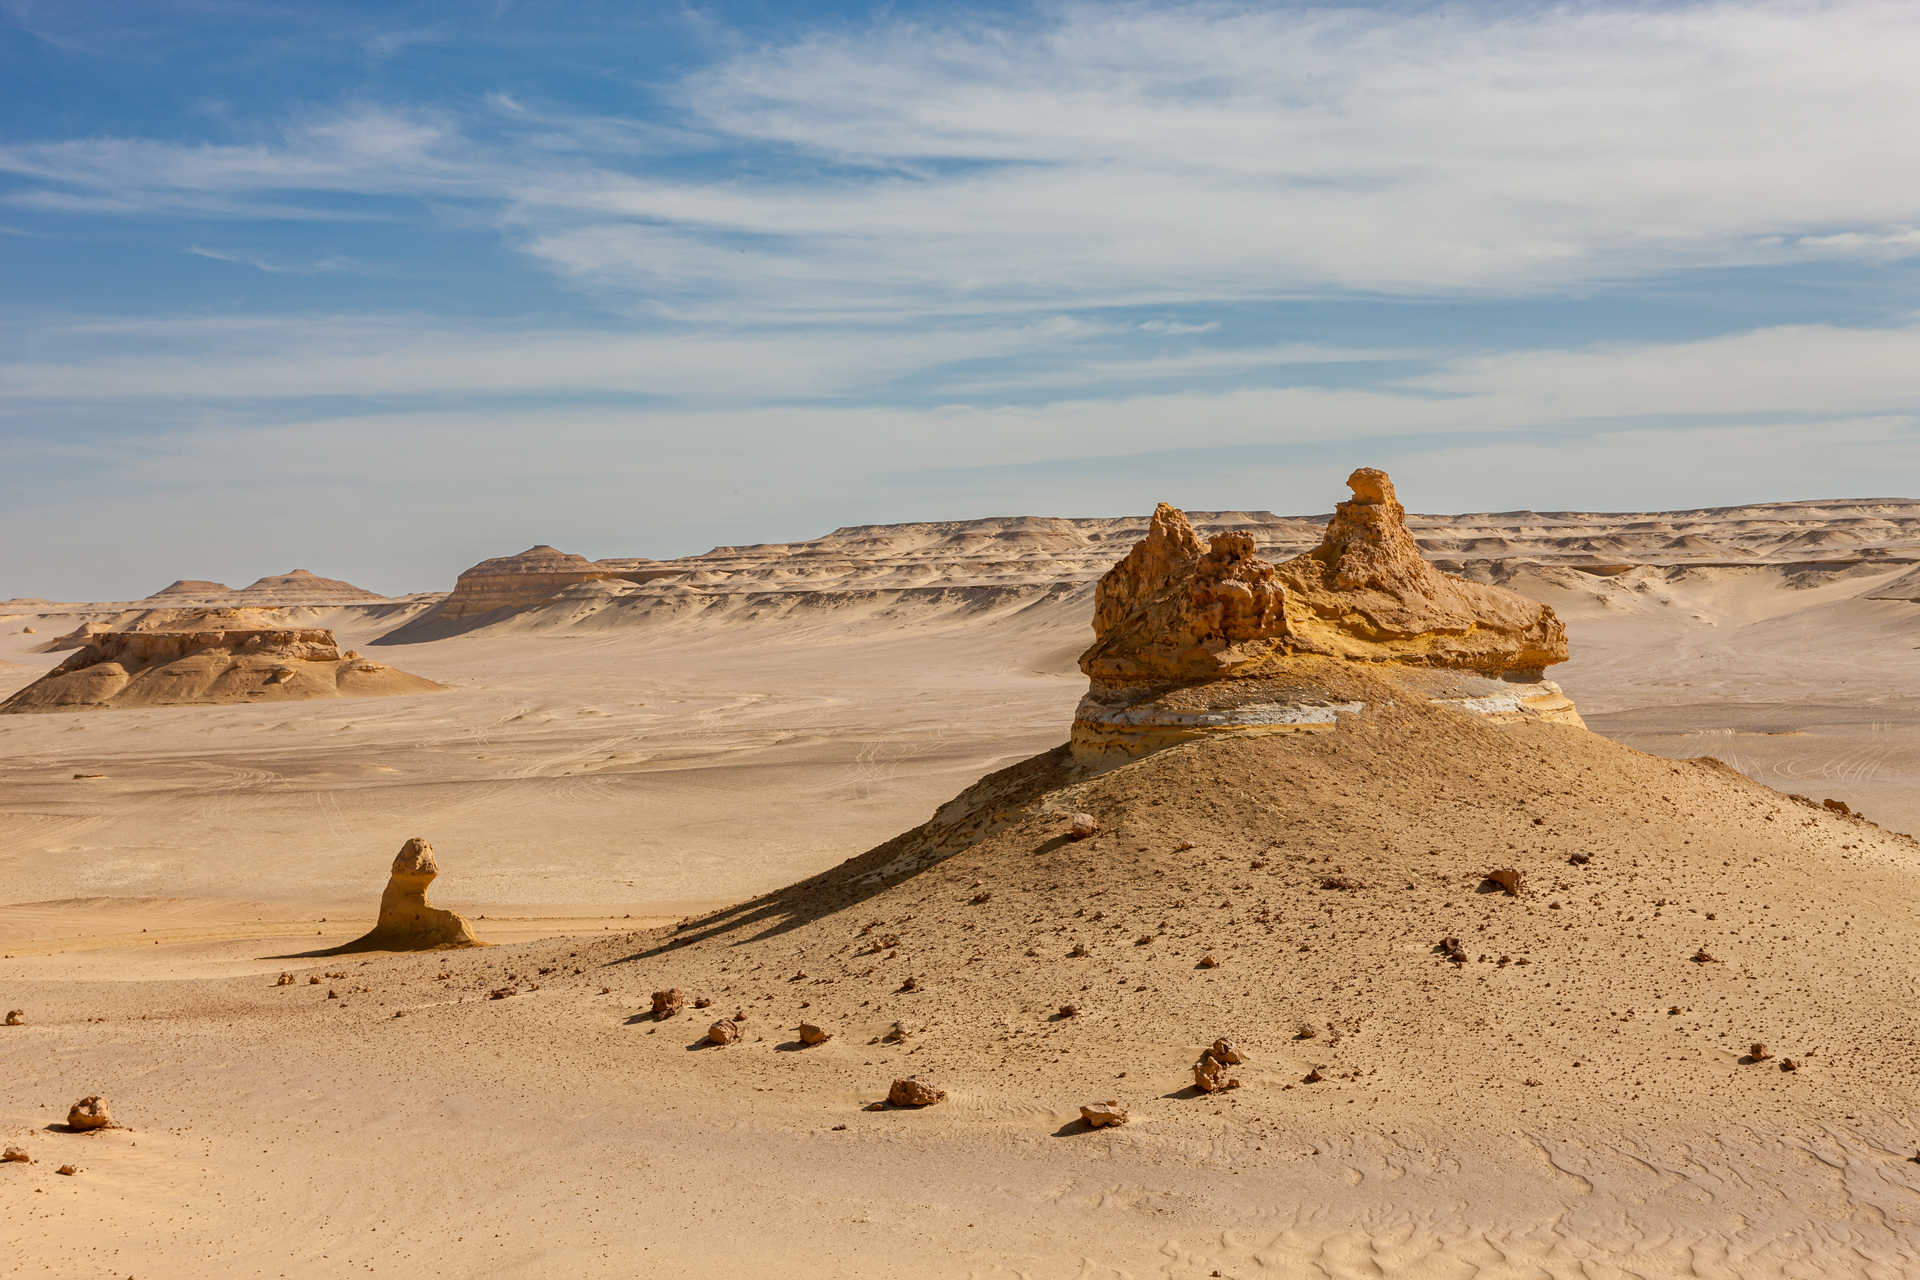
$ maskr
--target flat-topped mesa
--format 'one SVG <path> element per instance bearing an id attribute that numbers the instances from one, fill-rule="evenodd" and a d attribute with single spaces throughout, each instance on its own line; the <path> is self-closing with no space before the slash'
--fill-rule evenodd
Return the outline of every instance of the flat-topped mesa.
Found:
<path id="1" fill-rule="evenodd" d="M 453 620 L 475 617 L 502 609 L 520 609 L 543 603 L 565 588 L 583 582 L 618 577 L 620 573 L 582 557 L 542 544 L 517 554 L 484 560 L 458 575 L 454 589 L 435 612 L 440 619 Z"/>
<path id="2" fill-rule="evenodd" d="M 440 871 L 431 845 L 420 837 L 408 839 L 392 863 L 389 880 L 383 892 L 376 924 L 371 931 L 337 949 L 342 952 L 369 950 L 418 950 L 481 946 L 468 921 L 456 912 L 431 906 L 426 899 L 427 889 Z"/>
<path id="3" fill-rule="evenodd" d="M 235 628 L 215 625 L 198 629 L 101 631 L 87 636 L 83 646 L 53 670 L 0 704 L 0 712 L 14 713 L 293 700 L 348 696 L 378 696 L 437 691 L 442 685 L 341 651 L 332 631 L 321 628 Z"/>
<path id="4" fill-rule="evenodd" d="M 347 582 L 317 575 L 306 569 L 294 569 L 284 574 L 261 577 L 247 587 L 232 593 L 232 599 L 248 605 L 275 605 L 361 603 L 379 601 L 386 598 Z"/>
<path id="5" fill-rule="evenodd" d="M 1319 547 L 1276 566 L 1258 557 L 1250 534 L 1217 533 L 1205 548 L 1184 515 L 1165 503 L 1157 508 L 1146 536 L 1098 582 L 1095 600 L 1095 642 L 1080 658 L 1091 685 L 1075 714 L 1074 754 L 1088 760 L 1132 756 L 1204 734 L 1331 728 L 1340 713 L 1360 710 L 1363 704 L 1334 692 L 1328 660 L 1394 670 L 1394 678 L 1418 696 L 1496 718 L 1529 716 L 1580 723 L 1571 703 L 1542 671 L 1569 656 L 1564 628 L 1550 608 L 1504 588 L 1473 583 L 1440 571 L 1420 554 L 1386 473 L 1365 467 L 1348 478 L 1354 497 L 1338 505 Z"/>

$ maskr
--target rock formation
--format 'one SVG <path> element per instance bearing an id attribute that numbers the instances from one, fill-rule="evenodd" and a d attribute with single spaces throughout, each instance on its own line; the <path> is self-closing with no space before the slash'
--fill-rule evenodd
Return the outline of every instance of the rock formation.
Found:
<path id="1" fill-rule="evenodd" d="M 248 605 L 271 606 L 294 604 L 342 603 L 360 603 L 378 601 L 387 598 L 345 582 L 319 576 L 306 569 L 293 569 L 285 574 L 264 576 L 232 595 L 236 602 Z"/>
<path id="2" fill-rule="evenodd" d="M 454 620 L 470 618 L 502 609 L 519 609 L 545 602 L 564 588 L 573 584 L 618 576 L 615 572 L 580 556 L 542 544 L 517 554 L 485 560 L 460 573 L 452 592 L 435 612 L 441 619 Z"/>
<path id="3" fill-rule="evenodd" d="M 166 603 L 183 600 L 201 600 L 222 598 L 235 594 L 235 589 L 225 584 L 208 580 L 195 580 L 181 579 L 143 598 L 148 601 Z"/>
<path id="4" fill-rule="evenodd" d="M 331 631 L 317 628 L 190 629 L 93 632 L 77 653 L 0 705 L 0 713 L 297 700 L 351 696 L 383 696 L 439 691 L 440 684 L 341 651 Z"/>
<path id="5" fill-rule="evenodd" d="M 1115 1100 L 1108 1100 L 1084 1105 L 1079 1108 L 1082 1120 L 1091 1129 L 1124 1125 L 1129 1121 L 1129 1109 Z"/>
<path id="6" fill-rule="evenodd" d="M 1328 728 L 1360 705 L 1333 695 L 1327 661 L 1398 669 L 1414 695 L 1493 717 L 1530 715 L 1579 723 L 1571 703 L 1543 676 L 1544 668 L 1569 656 L 1564 628 L 1551 609 L 1514 592 L 1443 573 L 1421 556 L 1386 473 L 1363 467 L 1348 477 L 1353 497 L 1337 507 L 1318 546 L 1277 566 L 1260 558 L 1250 534 L 1224 530 L 1203 545 L 1183 513 L 1163 503 L 1155 512 L 1145 537 L 1101 579 L 1095 592 L 1094 643 L 1080 658 L 1091 685 L 1074 720 L 1074 753 L 1084 760 L 1122 758 L 1209 733 Z"/>
<path id="7" fill-rule="evenodd" d="M 468 921 L 457 913 L 429 905 L 425 893 L 439 871 L 431 844 L 416 836 L 408 840 L 393 861 L 390 877 L 382 895 L 376 927 L 338 950 L 343 951 L 378 950 L 417 950 L 481 946 Z"/>
<path id="8" fill-rule="evenodd" d="M 1339 504 L 1319 547 L 1278 567 L 1287 589 L 1291 648 L 1345 658 L 1456 668 L 1492 675 L 1516 673 L 1535 678 L 1545 667 L 1568 659 L 1566 632 L 1552 609 L 1506 589 L 1472 582 L 1439 571 L 1423 557 L 1406 525 L 1406 515 L 1385 472 L 1361 467 L 1347 479 L 1354 498 Z"/>

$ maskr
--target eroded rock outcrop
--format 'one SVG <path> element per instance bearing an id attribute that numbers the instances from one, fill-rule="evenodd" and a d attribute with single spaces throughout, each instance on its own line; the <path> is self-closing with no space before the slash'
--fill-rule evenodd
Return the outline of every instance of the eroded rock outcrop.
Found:
<path id="1" fill-rule="evenodd" d="M 415 836 L 407 841 L 393 861 L 388 882 L 383 892 L 375 928 L 339 949 L 343 952 L 367 950 L 418 950 L 481 946 L 467 919 L 455 912 L 431 906 L 426 899 L 427 889 L 440 872 L 431 844 Z"/>
<path id="2" fill-rule="evenodd" d="M 387 696 L 441 690 L 437 683 L 341 651 L 331 630 L 316 628 L 214 628 L 198 629 L 98 631 L 71 657 L 0 705 L 0 712 L 31 712 L 299 700 L 348 696 Z"/>
<path id="3" fill-rule="evenodd" d="M 70 1109 L 66 1124 L 71 1129 L 86 1131 L 121 1127 L 113 1119 L 106 1099 L 98 1095 L 89 1095 L 76 1102 Z"/>
<path id="4" fill-rule="evenodd" d="M 541 544 L 514 555 L 492 558 L 474 565 L 459 575 L 453 591 L 435 612 L 442 620 L 464 620 L 501 609 L 520 609 L 543 603 L 565 588 L 574 584 L 619 576 L 613 571 L 581 556 Z"/>
<path id="5" fill-rule="evenodd" d="M 1364 467 L 1348 477 L 1353 497 L 1338 505 L 1318 546 L 1277 566 L 1260 558 L 1250 534 L 1218 532 L 1204 546 L 1183 513 L 1162 503 L 1145 537 L 1100 580 L 1095 593 L 1095 641 L 1080 658 L 1091 685 L 1076 714 L 1073 748 L 1082 759 L 1124 757 L 1214 732 L 1326 729 L 1362 704 L 1330 693 L 1330 682 L 1315 676 L 1328 660 L 1403 671 L 1412 694 L 1495 718 L 1530 715 L 1579 723 L 1571 703 L 1544 676 L 1544 668 L 1569 656 L 1564 628 L 1551 608 L 1511 591 L 1445 574 L 1421 556 L 1387 475 Z"/>
<path id="6" fill-rule="evenodd" d="M 1361 467 L 1347 479 L 1354 497 L 1339 504 L 1318 547 L 1281 565 L 1277 571 L 1287 590 L 1290 649 L 1345 658 L 1464 669 L 1493 676 L 1514 672 L 1534 676 L 1569 657 L 1565 629 L 1551 608 L 1504 588 L 1476 583 L 1440 571 L 1424 558 L 1407 527 L 1406 514 L 1385 471 Z"/>
<path id="7" fill-rule="evenodd" d="M 362 603 L 383 600 L 383 596 L 341 580 L 326 578 L 305 569 L 294 569 L 284 574 L 264 576 L 233 594 L 236 601 L 248 605 L 269 606 L 330 603 Z"/>

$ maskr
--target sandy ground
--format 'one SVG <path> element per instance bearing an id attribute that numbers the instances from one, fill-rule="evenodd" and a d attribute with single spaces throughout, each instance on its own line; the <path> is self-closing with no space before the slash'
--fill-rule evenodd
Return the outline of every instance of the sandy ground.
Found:
<path id="1" fill-rule="evenodd" d="M 26 1026 L 0 1029 L 0 1140 L 28 1147 L 33 1164 L 0 1166 L 0 1251 L 22 1276 L 679 1275 L 774 1269 L 793 1275 L 1172 1276 L 1907 1275 L 1914 1145 L 1899 1091 L 1837 1095 L 1850 1107 L 1728 1121 L 1557 1096 L 1558 1110 L 1537 1125 L 1376 1098 L 1306 1113 L 1249 1113 L 1230 1102 L 1145 1102 L 1125 1131 L 1077 1133 L 1085 1073 L 1054 1089 L 1037 1061 L 967 1079 L 950 1104 L 921 1114 L 862 1112 L 897 1063 L 851 1034 L 805 1056 L 766 1048 L 752 1068 L 687 1048 L 699 1026 L 634 1024 L 651 978 L 609 969 L 606 938 L 789 884 L 915 825 L 982 775 L 1059 743 L 1083 684 L 1070 661 L 1086 631 L 1082 603 L 999 616 L 908 622 L 855 615 L 579 634 L 510 629 L 379 651 L 379 658 L 450 686 L 449 693 L 402 699 L 5 717 L 0 740 L 0 1006 L 27 1010 Z M 1624 605 L 1536 591 L 1567 615 L 1576 657 L 1558 676 L 1598 731 L 1659 755 L 1713 755 L 1781 789 L 1848 800 L 1891 829 L 1920 830 L 1920 717 L 1912 604 L 1861 599 L 1863 579 L 1798 591 L 1712 579 Z M 414 833 L 433 840 L 444 868 L 433 899 L 477 917 L 499 948 L 447 956 L 282 960 L 364 931 L 393 852 Z M 105 1092 L 130 1130 L 78 1136 L 50 1130 L 77 1096 Z M 56 663 L 9 622 L 0 641 L 2 695 Z M 1134 1069 L 1176 1083 L 1196 1046 L 1173 1038 L 1143 1041 Z M 510 973 L 542 989 L 491 1002 L 484 990 Z"/>

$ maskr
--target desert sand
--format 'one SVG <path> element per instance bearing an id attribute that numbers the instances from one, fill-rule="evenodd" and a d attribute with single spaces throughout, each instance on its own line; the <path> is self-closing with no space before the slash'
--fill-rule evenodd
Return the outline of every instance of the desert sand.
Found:
<path id="1" fill-rule="evenodd" d="M 1880 499 L 1671 513 L 1409 516 L 1434 564 L 1550 607 L 1570 655 L 1535 654 L 1587 724 L 1468 714 L 1419 680 L 1466 676 L 1355 665 L 1339 654 L 1281 655 L 1318 701 L 1363 707 L 1311 731 L 1210 735 L 1114 762 L 1068 751 L 1099 578 L 1148 532 L 1148 521 L 1001 520 L 841 530 L 826 539 L 667 561 L 552 562 L 550 592 L 499 561 L 459 594 L 365 600 L 323 594 L 255 608 L 447 687 L 421 695 L 0 718 L 0 1004 L 24 1019 L 0 1030 L 0 1139 L 32 1159 L 0 1166 L 0 1251 L 23 1275 L 890 1275 L 1893 1276 L 1914 1270 L 1920 1128 L 1909 1115 L 1917 827 L 1914 603 L 1920 504 Z M 397 849 L 417 834 L 434 846 L 433 905 L 459 913 L 488 948 L 321 956 L 372 929 Z M 177 598 L 106 605 L 0 605 L 1 697 L 72 656 L 44 645 L 92 621 L 128 630 Z M 1224 577 L 1312 590 L 1285 562 L 1315 547 L 1329 517 L 1196 512 L 1197 538 L 1245 530 Z M 1240 1047 L 1237 1090 L 1196 1093 L 1194 1058 L 1218 1036 Z M 124 1128 L 60 1132 L 71 1104 L 98 1093 Z M 926 1109 L 867 1110 L 910 1077 L 947 1093 Z M 1235 623 L 1264 655 L 1286 608 Z M 1129 1122 L 1089 1132 L 1079 1109 L 1113 1099 Z M 688 1007 L 656 1020 L 652 993 L 679 988 Z M 1516 897 L 1486 880 L 1507 867 L 1525 873 Z M 193 607 L 250 607 L 209 591 Z"/>

